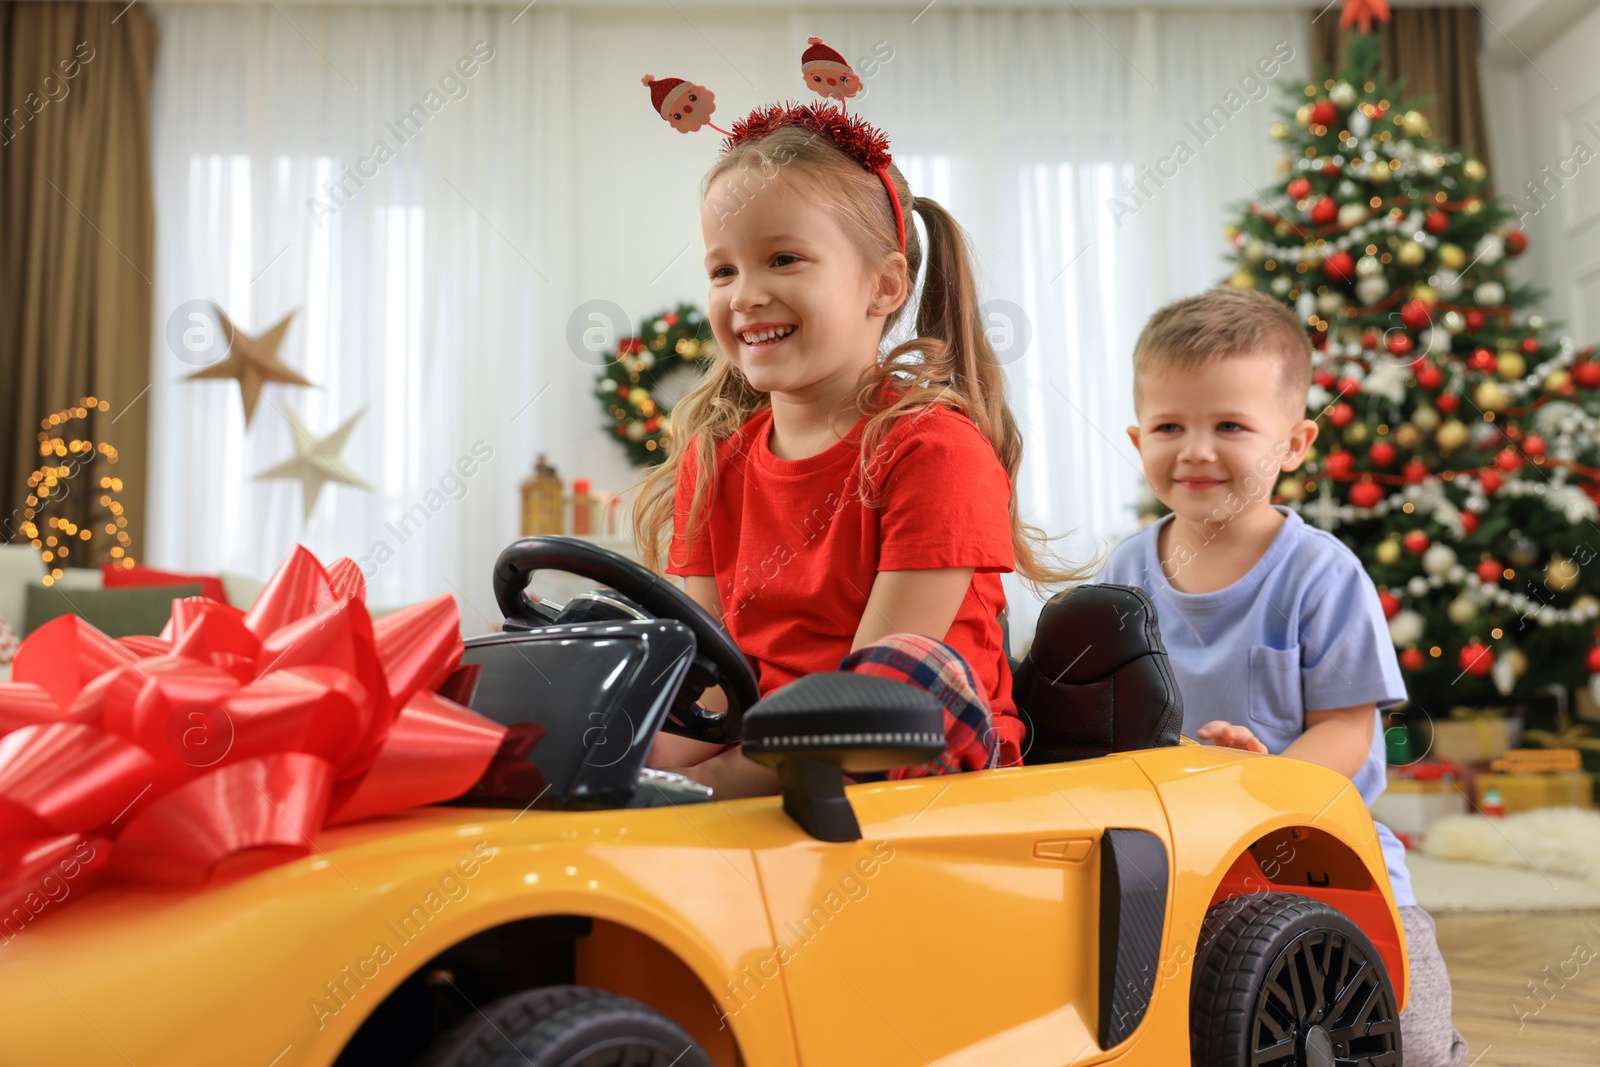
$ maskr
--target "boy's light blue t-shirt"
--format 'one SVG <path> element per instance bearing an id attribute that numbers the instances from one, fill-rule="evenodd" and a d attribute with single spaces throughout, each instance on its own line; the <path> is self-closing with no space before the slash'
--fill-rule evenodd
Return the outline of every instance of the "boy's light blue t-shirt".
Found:
<path id="1" fill-rule="evenodd" d="M 1273 754 L 1279 754 L 1304 732 L 1304 713 L 1373 703 L 1380 709 L 1402 702 L 1407 694 L 1376 590 L 1356 555 L 1333 535 L 1306 525 L 1296 512 L 1276 506 L 1286 521 L 1264 554 L 1243 577 L 1224 589 L 1202 594 L 1182 593 L 1171 586 L 1158 554 L 1160 530 L 1175 517 L 1169 515 L 1118 544 L 1096 582 L 1140 586 L 1155 600 L 1162 637 L 1184 702 L 1183 733 L 1191 737 L 1206 723 L 1218 719 L 1249 727 Z M 1370 806 L 1387 785 L 1383 726 L 1375 713 L 1370 755 L 1352 781 Z M 1415 904 L 1403 846 L 1386 826 L 1376 824 L 1398 906 Z"/>

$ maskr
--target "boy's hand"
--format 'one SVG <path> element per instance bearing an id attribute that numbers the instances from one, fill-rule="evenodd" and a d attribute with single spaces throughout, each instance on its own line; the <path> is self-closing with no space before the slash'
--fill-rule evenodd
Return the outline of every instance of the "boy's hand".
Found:
<path id="1" fill-rule="evenodd" d="M 1240 749 L 1247 751 L 1265 754 L 1269 750 L 1247 727 L 1231 724 L 1224 720 L 1214 720 L 1202 726 L 1197 732 L 1197 738 L 1202 741 L 1213 741 L 1217 746 Z"/>

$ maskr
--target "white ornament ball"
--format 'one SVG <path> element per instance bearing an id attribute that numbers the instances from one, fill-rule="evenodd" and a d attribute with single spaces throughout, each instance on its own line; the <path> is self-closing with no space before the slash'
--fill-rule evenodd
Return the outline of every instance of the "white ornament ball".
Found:
<path id="1" fill-rule="evenodd" d="M 1498 234 L 1490 233 L 1481 238 L 1476 246 L 1474 259 L 1478 263 L 1486 265 L 1492 265 L 1499 262 L 1504 256 L 1504 241 Z"/>
<path id="2" fill-rule="evenodd" d="M 1461 293 L 1463 286 L 1461 275 L 1458 272 L 1442 269 L 1430 278 L 1429 282 L 1441 297 L 1450 300 Z"/>
<path id="3" fill-rule="evenodd" d="M 1421 560 L 1423 568 L 1428 574 L 1440 576 L 1447 574 L 1452 566 L 1456 565 L 1458 558 L 1456 552 L 1449 546 L 1441 542 L 1436 542 L 1425 551 Z"/>
<path id="4" fill-rule="evenodd" d="M 1325 316 L 1331 316 L 1336 314 L 1344 308 L 1345 302 L 1343 298 L 1339 293 L 1331 291 L 1319 295 L 1316 302 L 1318 311 Z"/>
<path id="5" fill-rule="evenodd" d="M 1261 262 L 1267 258 L 1268 250 L 1265 242 L 1258 238 L 1252 238 L 1247 244 L 1244 250 L 1245 258 L 1252 262 Z"/>
<path id="6" fill-rule="evenodd" d="M 1306 291 L 1302 291 L 1296 302 L 1296 314 L 1304 321 L 1308 321 L 1316 310 L 1315 295 Z"/>
<path id="7" fill-rule="evenodd" d="M 1477 605 L 1466 596 L 1458 596 L 1450 602 L 1447 608 L 1447 614 L 1451 622 L 1457 625 L 1464 625 L 1476 617 L 1478 613 Z"/>
<path id="8" fill-rule="evenodd" d="M 1445 331 L 1452 335 L 1457 335 L 1463 332 L 1466 327 L 1464 318 L 1458 311 L 1448 311 L 1441 317 L 1440 324 Z"/>
<path id="9" fill-rule="evenodd" d="M 1379 303 L 1389 293 L 1389 285 L 1386 279 L 1382 277 L 1366 277 L 1358 280 L 1355 287 L 1358 299 L 1365 305 L 1373 305 Z"/>
<path id="10" fill-rule="evenodd" d="M 1430 588 L 1429 582 L 1425 577 L 1419 576 L 1415 576 L 1408 581 L 1407 590 L 1413 597 L 1419 599 L 1428 595 Z"/>
<path id="11" fill-rule="evenodd" d="M 1357 90 L 1347 82 L 1339 82 L 1329 93 L 1330 100 L 1341 108 L 1349 109 L 1357 100 Z"/>
<path id="12" fill-rule="evenodd" d="M 1339 224 L 1346 227 L 1352 227 L 1364 220 L 1369 215 L 1369 210 L 1366 204 L 1362 202 L 1353 201 L 1341 204 L 1337 216 Z"/>
<path id="13" fill-rule="evenodd" d="M 1421 640 L 1425 629 L 1425 620 L 1421 614 L 1410 610 L 1402 610 L 1389 620 L 1388 625 L 1392 640 L 1396 647 L 1403 647 Z"/>
<path id="14" fill-rule="evenodd" d="M 1505 298 L 1505 289 L 1500 283 L 1492 281 L 1482 282 L 1475 290 L 1474 295 L 1477 303 L 1484 306 L 1497 306 L 1503 303 Z"/>
<path id="15" fill-rule="evenodd" d="M 1350 115 L 1348 125 L 1351 133 L 1358 138 L 1364 138 L 1370 133 L 1371 120 L 1364 112 L 1356 111 Z M 1387 168 L 1374 168 L 1374 176 L 1381 169 L 1387 176 Z"/>
<path id="16" fill-rule="evenodd" d="M 1383 266 L 1379 259 L 1373 256 L 1367 255 L 1361 257 L 1356 264 L 1356 272 L 1359 277 L 1376 277 L 1383 275 Z"/>
<path id="17" fill-rule="evenodd" d="M 1277 296 L 1282 297 L 1286 295 L 1292 286 L 1292 279 L 1287 275 L 1279 275 L 1274 277 L 1270 285 L 1272 292 Z"/>

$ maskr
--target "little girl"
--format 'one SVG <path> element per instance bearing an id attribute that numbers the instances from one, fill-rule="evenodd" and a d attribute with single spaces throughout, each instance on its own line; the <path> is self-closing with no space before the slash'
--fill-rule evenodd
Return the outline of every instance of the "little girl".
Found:
<path id="1" fill-rule="evenodd" d="M 933 763 L 890 773 L 896 778 L 1019 765 L 1024 731 L 1014 705 L 1002 629 L 1005 603 L 999 574 L 1016 569 L 1037 588 L 1081 580 L 1085 573 L 1046 562 L 1043 532 L 1019 521 L 1013 482 L 1023 451 L 995 355 L 984 334 L 964 234 L 942 206 L 913 196 L 876 130 L 826 104 L 758 112 L 736 127 L 701 190 L 710 322 L 718 347 L 701 382 L 674 406 L 668 458 L 642 481 L 633 532 L 646 566 L 684 577 L 686 593 L 718 619 L 754 664 L 762 696 L 807 673 L 842 670 L 893 677 L 928 689 L 945 707 L 947 751 Z M 724 747 L 663 734 L 650 758 L 713 787 L 720 797 L 777 793 L 777 774 Z M 881 341 L 913 304 L 917 337 L 881 355 Z M 727 706 L 714 688 L 701 701 L 711 711 Z M 925 264 L 925 282 L 914 303 L 912 285 Z M 924 220 L 926 249 L 911 222 Z"/>

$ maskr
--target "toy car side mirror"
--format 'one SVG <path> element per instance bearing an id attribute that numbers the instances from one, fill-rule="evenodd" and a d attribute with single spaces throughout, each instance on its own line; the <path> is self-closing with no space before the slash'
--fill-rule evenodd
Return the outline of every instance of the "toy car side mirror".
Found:
<path id="1" fill-rule="evenodd" d="M 748 758 L 779 771 L 785 813 L 818 840 L 841 842 L 861 839 L 860 827 L 844 791 L 844 773 L 878 772 L 927 762 L 946 750 L 942 707 L 931 694 L 907 682 L 846 672 L 823 672 L 804 676 L 756 703 L 744 716 L 742 749 Z"/>

